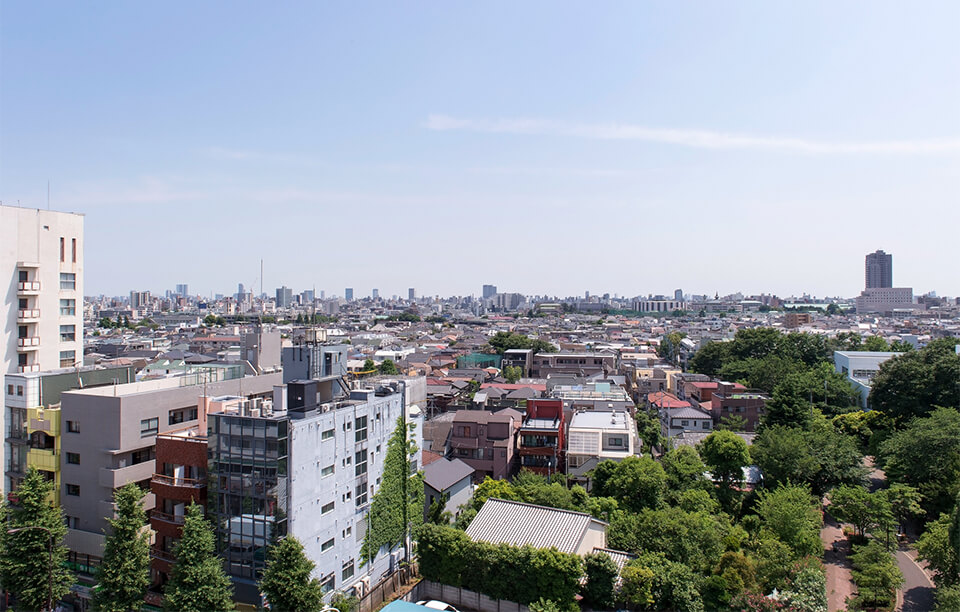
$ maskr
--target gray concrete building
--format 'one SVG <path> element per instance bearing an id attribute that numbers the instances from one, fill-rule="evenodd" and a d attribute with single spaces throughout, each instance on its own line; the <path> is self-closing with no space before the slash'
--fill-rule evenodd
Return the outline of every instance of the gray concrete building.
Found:
<path id="1" fill-rule="evenodd" d="M 179 377 L 68 391 L 61 395 L 61 457 L 61 503 L 69 529 L 66 542 L 73 554 L 93 564 L 101 556 L 107 517 L 113 514 L 113 491 L 133 481 L 148 490 L 155 471 L 155 436 L 198 423 L 198 401 L 204 396 L 237 395 L 247 397 L 273 398 L 274 386 L 281 384 L 281 374 L 275 374 L 246 377 L 205 384 L 193 377 Z M 145 499 L 146 510 L 151 510 L 155 504 L 151 493 Z"/>

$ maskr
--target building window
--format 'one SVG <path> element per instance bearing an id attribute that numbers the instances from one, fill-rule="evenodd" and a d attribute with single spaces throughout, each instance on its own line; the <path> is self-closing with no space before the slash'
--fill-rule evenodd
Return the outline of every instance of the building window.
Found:
<path id="1" fill-rule="evenodd" d="M 334 590 L 335 584 L 335 573 L 332 573 L 321 581 L 321 593 L 326 594 Z"/>
<path id="2" fill-rule="evenodd" d="M 79 423 L 80 422 L 76 421 L 66 420 L 67 430 L 70 433 L 80 433 Z"/>
<path id="3" fill-rule="evenodd" d="M 77 239 L 73 237 L 72 242 L 72 263 L 76 263 L 77 261 Z"/>
<path id="4" fill-rule="evenodd" d="M 72 496 L 80 496 L 80 489 L 79 485 L 73 484 L 66 484 L 66 494 Z"/>
<path id="5" fill-rule="evenodd" d="M 78 517 L 70 516 L 65 516 L 65 522 L 67 527 L 71 529 L 79 529 L 79 521 Z"/>
<path id="6" fill-rule="evenodd" d="M 80 465 L 80 456 L 78 453 L 66 452 L 66 462 L 69 464 Z"/>
<path id="7" fill-rule="evenodd" d="M 65 239 L 64 237 L 60 237 L 60 262 L 64 262 L 65 260 Z"/>
<path id="8" fill-rule="evenodd" d="M 76 290 L 76 273 L 60 273 L 60 290 Z"/>
<path id="9" fill-rule="evenodd" d="M 155 459 L 154 446 L 131 452 L 131 465 L 135 465 Z"/>
<path id="10" fill-rule="evenodd" d="M 74 316 L 76 312 L 76 300 L 72 299 L 60 299 L 60 316 Z"/>
<path id="11" fill-rule="evenodd" d="M 355 475 L 360 476 L 367 472 L 367 456 L 368 454 L 366 450 L 365 450 L 355 452 Z"/>
<path id="12" fill-rule="evenodd" d="M 159 418 L 151 418 L 147 419 L 141 420 L 141 430 L 140 434 L 142 438 L 157 434 L 158 432 Z"/>
<path id="13" fill-rule="evenodd" d="M 14 396 L 14 385 L 10 384 L 8 384 L 7 389 L 7 394 L 12 396 L 13 394 Z"/>
<path id="14" fill-rule="evenodd" d="M 60 325 L 60 338 L 61 342 L 75 341 L 76 337 L 75 325 Z"/>
<path id="15" fill-rule="evenodd" d="M 333 511 L 335 507 L 335 502 L 330 502 L 322 506 L 321 513 L 322 515 L 327 514 Z"/>
<path id="16" fill-rule="evenodd" d="M 330 465 L 323 468 L 322 467 L 321 473 L 321 477 L 326 477 L 332 475 L 334 472 L 334 465 Z"/>
<path id="17" fill-rule="evenodd" d="M 356 506 L 359 507 L 366 505 L 368 499 L 367 486 L 367 482 L 362 482 L 356 486 L 355 492 Z"/>
<path id="18" fill-rule="evenodd" d="M 193 420 L 197 420 L 197 408 L 187 408 L 185 409 L 181 409 L 173 410 L 168 413 L 168 424 L 173 425 L 181 423 L 185 421 Z"/>
<path id="19" fill-rule="evenodd" d="M 321 552 L 324 552 L 333 548 L 334 544 L 334 539 L 332 538 L 324 542 L 321 546 Z"/>
<path id="20" fill-rule="evenodd" d="M 623 440 L 621 437 L 613 437 L 609 439 L 609 444 L 612 446 L 621 447 L 624 445 Z"/>
<path id="21" fill-rule="evenodd" d="M 321 440 L 326 440 L 331 439 L 333 438 L 335 434 L 335 430 L 333 429 L 327 429 L 329 430 L 324 430 L 321 435 Z"/>
<path id="22" fill-rule="evenodd" d="M 76 352 L 73 350 L 68 350 L 66 351 L 60 351 L 60 367 L 62 368 L 71 367 L 75 365 L 76 361 Z"/>
<path id="23" fill-rule="evenodd" d="M 367 416 L 356 418 L 355 425 L 355 441 L 358 442 L 365 441 L 367 438 Z"/>
<path id="24" fill-rule="evenodd" d="M 347 580 L 353 576 L 355 572 L 355 565 L 354 560 L 351 560 L 342 564 L 342 580 Z"/>

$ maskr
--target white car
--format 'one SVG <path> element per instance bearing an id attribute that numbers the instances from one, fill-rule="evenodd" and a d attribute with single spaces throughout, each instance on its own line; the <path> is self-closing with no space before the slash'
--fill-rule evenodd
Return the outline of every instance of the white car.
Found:
<path id="1" fill-rule="evenodd" d="M 447 603 L 441 601 L 435 600 L 422 600 L 415 603 L 418 605 L 424 606 L 436 610 L 448 612 L 459 612 L 455 607 Z"/>

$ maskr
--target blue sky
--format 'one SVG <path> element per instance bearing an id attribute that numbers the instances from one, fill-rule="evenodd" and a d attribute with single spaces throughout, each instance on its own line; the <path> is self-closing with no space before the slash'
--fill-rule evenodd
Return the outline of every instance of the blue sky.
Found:
<path id="1" fill-rule="evenodd" d="M 854 295 L 863 287 L 863 255 L 880 247 L 894 254 L 894 284 L 960 295 L 953 254 L 960 212 L 960 2 L 837 2 L 414 3 L 113 2 L 58 3 L 3 2 L 0 16 L 0 201 L 43 208 L 50 180 L 52 208 L 86 213 L 87 293 L 119 294 L 134 288 L 162 291 L 184 281 L 199 293 L 234 292 L 238 282 L 259 288 L 259 260 L 265 259 L 264 287 L 310 288 L 391 294 L 478 294 L 483 283 L 532 294 L 703 292 Z"/>

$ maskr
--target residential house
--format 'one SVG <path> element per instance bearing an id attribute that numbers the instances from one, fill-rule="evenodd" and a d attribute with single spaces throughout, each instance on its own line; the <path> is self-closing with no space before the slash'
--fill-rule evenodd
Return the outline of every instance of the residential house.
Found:
<path id="1" fill-rule="evenodd" d="M 565 466 L 564 457 L 566 423 L 562 399 L 534 399 L 527 402 L 526 413 L 519 431 L 518 451 L 521 468 L 544 475 L 549 475 L 564 471 Z"/>
<path id="2" fill-rule="evenodd" d="M 515 452 L 517 435 L 523 418 L 520 412 L 507 408 L 494 412 L 479 410 L 458 410 L 455 415 L 447 443 L 448 451 L 448 458 L 458 458 L 475 469 L 474 480 L 480 482 L 486 475 L 496 479 L 506 479 L 517 470 Z"/>
<path id="3" fill-rule="evenodd" d="M 423 473 L 425 499 L 424 510 L 424 517 L 427 521 L 429 512 L 433 503 L 444 503 L 444 511 L 450 512 L 453 519 L 457 518 L 461 511 L 461 507 L 469 503 L 473 493 L 472 485 L 474 469 L 459 459 L 448 460 L 442 457 L 428 463 L 424 462 Z"/>
<path id="4" fill-rule="evenodd" d="M 742 385 L 726 382 L 721 382 L 713 393 L 711 400 L 711 410 L 715 426 L 723 419 L 729 417 L 742 417 L 745 421 L 746 432 L 754 432 L 765 412 L 765 406 L 769 398 L 763 391 L 745 389 Z"/>
<path id="5" fill-rule="evenodd" d="M 605 548 L 607 523 L 584 513 L 512 501 L 490 498 L 484 504 L 466 531 L 466 535 L 475 541 L 516 546 L 528 545 L 537 548 L 555 548 L 560 552 L 584 556 L 599 548 Z"/>
<path id="6" fill-rule="evenodd" d="M 575 478 L 581 478 L 601 461 L 608 460 L 620 461 L 625 458 L 640 453 L 640 443 L 634 419 L 628 411 L 622 410 L 608 411 L 596 410 L 576 411 L 571 420 L 567 435 L 566 462 L 567 474 Z"/>

